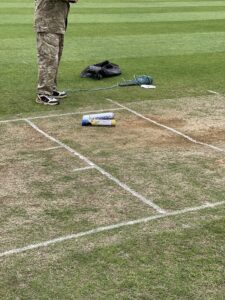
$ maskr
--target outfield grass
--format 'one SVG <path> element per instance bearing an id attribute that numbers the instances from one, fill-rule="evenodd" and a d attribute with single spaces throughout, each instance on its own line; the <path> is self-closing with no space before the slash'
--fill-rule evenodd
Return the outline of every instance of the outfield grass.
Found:
<path id="1" fill-rule="evenodd" d="M 224 92 L 224 70 L 223 66 L 225 29 L 224 21 L 225 13 L 225 6 L 223 1 L 159 1 L 143 1 L 136 3 L 136 1 L 95 1 L 81 1 L 76 5 L 72 6 L 70 17 L 70 25 L 67 32 L 65 50 L 61 68 L 59 84 L 61 88 L 92 88 L 98 86 L 109 86 L 122 80 L 122 77 L 97 82 L 89 80 L 80 79 L 79 74 L 87 65 L 108 59 L 119 64 L 123 72 L 123 78 L 130 79 L 136 74 L 148 74 L 154 77 L 157 89 L 151 92 L 135 88 L 89 93 L 75 93 L 61 106 L 55 110 L 68 110 L 94 102 L 102 103 L 106 96 L 126 101 L 141 99 L 153 99 L 172 98 L 182 96 L 203 95 L 207 93 L 207 89 L 214 89 L 220 92 Z M 0 5 L 1 66 L 1 75 L 0 86 L 2 95 L 0 115 L 1 117 L 38 111 L 46 111 L 51 109 L 34 104 L 37 72 L 36 62 L 35 35 L 32 28 L 33 16 L 33 5 L 27 0 L 22 1 L 2 1 Z"/>
<path id="2" fill-rule="evenodd" d="M 224 67 L 225 35 L 225 1 L 185 0 L 112 0 L 81 0 L 71 8 L 69 27 L 66 36 L 65 50 L 59 74 L 59 86 L 64 89 L 106 87 L 126 79 L 132 79 L 135 74 L 147 74 L 153 76 L 156 89 L 146 90 L 136 87 L 123 88 L 94 92 L 73 93 L 58 107 L 45 107 L 35 103 L 35 89 L 37 74 L 35 42 L 35 35 L 32 27 L 33 17 L 33 4 L 28 0 L 1 0 L 0 7 L 0 147 L 1 151 L 0 160 L 1 181 L 0 196 L 1 213 L 0 218 L 0 299 L 33 300 L 51 299 L 106 300 L 225 299 L 225 244 L 224 240 L 225 210 L 225 138 L 224 107 L 225 75 Z M 97 82 L 79 78 L 79 74 L 87 65 L 107 59 L 120 65 L 123 72 L 122 76 Z M 82 111 L 106 110 L 116 109 L 117 128 L 80 127 Z M 169 129 L 169 127 L 193 138 L 193 142 Z M 127 107 L 122 109 L 114 102 L 106 101 L 111 98 Z M 208 90 L 217 91 L 218 95 L 209 95 Z M 162 215 L 157 206 L 167 212 Z M 131 112 L 136 110 L 141 116 Z"/>

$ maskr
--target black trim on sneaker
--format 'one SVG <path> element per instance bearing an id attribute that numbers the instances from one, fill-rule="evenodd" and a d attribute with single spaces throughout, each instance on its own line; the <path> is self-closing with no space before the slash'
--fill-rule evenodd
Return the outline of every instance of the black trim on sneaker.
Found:
<path id="1" fill-rule="evenodd" d="M 64 91 L 60 91 L 54 90 L 52 96 L 57 99 L 61 99 L 67 97 L 67 93 Z"/>
<path id="2" fill-rule="evenodd" d="M 40 104 L 49 105 L 58 105 L 60 104 L 59 100 L 58 100 L 55 98 L 51 96 L 45 95 L 37 95 L 36 102 Z"/>

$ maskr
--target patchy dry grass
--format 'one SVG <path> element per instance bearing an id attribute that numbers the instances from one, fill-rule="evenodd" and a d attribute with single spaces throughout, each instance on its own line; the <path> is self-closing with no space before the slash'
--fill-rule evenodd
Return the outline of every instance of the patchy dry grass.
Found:
<path id="1" fill-rule="evenodd" d="M 224 253 L 225 249 L 224 238 L 224 207 L 217 209 L 211 209 L 180 216 L 167 218 L 147 223 L 82 238 L 78 240 L 74 240 L 18 255 L 6 257 L 2 260 L 0 273 L 2 278 L 0 293 L 5 299 L 77 299 L 81 300 L 98 299 L 118 300 L 123 299 L 165 299 L 165 294 L 167 299 L 222 299 L 225 291 L 224 282 Z"/>
<path id="2" fill-rule="evenodd" d="M 212 143 L 217 146 L 222 146 L 225 150 L 225 126 L 224 122 L 225 108 L 225 97 L 221 95 L 215 96 L 204 96 L 192 98 L 188 97 L 177 99 L 168 99 L 153 101 L 146 101 L 128 104 L 127 106 L 135 110 L 156 121 L 181 131 L 202 142 L 208 143 Z"/>
<path id="3" fill-rule="evenodd" d="M 45 120 L 39 120 L 38 123 L 43 129 L 69 144 L 74 148 L 87 156 L 99 165 L 149 199 L 166 209 L 174 209 L 183 208 L 195 205 L 201 205 L 207 202 L 223 201 L 225 191 L 225 170 L 222 162 L 224 155 L 190 142 L 183 138 L 133 115 L 128 112 L 123 111 L 115 113 L 119 125 L 115 128 L 80 127 L 80 117 L 65 117 L 62 123 L 59 118 L 52 123 Z M 150 114 L 152 102 L 142 102 L 140 111 L 137 104 L 133 103 L 129 106 L 142 112 L 146 116 L 164 124 L 175 128 L 185 133 L 189 134 L 207 143 L 219 142 L 221 145 L 225 140 L 225 135 L 223 135 L 223 111 L 216 111 L 218 119 L 221 114 L 220 121 L 216 123 L 213 116 L 208 118 L 206 128 L 205 119 L 191 116 L 193 111 L 197 113 L 201 102 L 203 109 L 209 99 L 197 99 L 197 107 L 192 106 L 188 113 L 184 110 L 185 101 L 182 99 L 177 101 L 182 113 L 178 110 L 177 115 L 172 107 L 171 100 L 165 100 L 164 105 L 165 111 L 160 118 L 161 108 L 158 103 L 158 110 L 154 106 L 154 113 Z M 215 108 L 219 106 L 220 98 L 218 103 L 214 103 Z"/>
<path id="4" fill-rule="evenodd" d="M 165 294 L 170 299 L 202 299 L 205 292 L 214 299 L 224 294 L 223 278 L 224 262 L 222 254 L 224 250 L 224 208 L 222 207 L 164 219 L 82 238 L 12 256 L 2 258 L 2 278 L 0 296 L 6 299 L 90 299 L 90 293 L 94 299 L 164 299 Z M 1 146 L 0 169 L 4 177 L 0 191 L 1 217 L 0 221 L 1 251 L 7 250 L 102 226 L 153 215 L 155 211 L 102 175 L 95 169 L 75 173 L 73 169 L 85 167 L 86 163 L 63 148 L 47 150 L 58 145 L 46 138 L 23 122 L 0 124 L 0 135 Z M 81 115 L 76 115 L 33 120 L 34 123 L 47 133 L 65 143 L 144 196 L 168 211 L 224 200 L 225 190 L 225 155 L 205 147 L 191 143 L 183 138 L 148 122 L 126 111 L 118 111 L 116 114 L 117 124 L 116 128 L 80 127 Z M 223 147 L 225 143 L 223 112 L 220 96 L 208 98 L 167 100 L 151 102 L 131 103 L 127 105 L 160 123 L 173 127 L 202 141 Z M 212 101 L 212 115 L 208 113 Z M 188 100 L 190 105 L 185 109 Z"/>
<path id="5" fill-rule="evenodd" d="M 3 145 L 0 169 L 4 175 L 4 184 L 0 190 L 1 202 L 1 224 L 2 250 L 23 245 L 29 243 L 53 238 L 71 232 L 78 232 L 100 226 L 144 216 L 153 213 L 152 209 L 142 204 L 131 195 L 124 191 L 95 170 L 89 170 L 81 172 L 74 172 L 74 169 L 87 165 L 64 149 L 61 148 L 43 152 L 48 147 L 53 146 L 48 140 L 26 125 L 14 124 L 1 125 L 3 134 L 1 138 Z"/>

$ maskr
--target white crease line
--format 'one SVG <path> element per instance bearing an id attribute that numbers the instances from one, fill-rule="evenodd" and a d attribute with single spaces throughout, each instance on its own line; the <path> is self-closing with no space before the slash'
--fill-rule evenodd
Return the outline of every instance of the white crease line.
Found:
<path id="1" fill-rule="evenodd" d="M 218 92 L 210 90 L 206 90 L 210 93 L 213 94 L 220 95 Z"/>
<path id="2" fill-rule="evenodd" d="M 79 112 L 75 112 L 60 114 L 51 115 L 41 116 L 33 117 L 25 118 L 29 120 L 42 119 L 54 117 L 59 117 L 72 115 L 76 115 L 92 113 L 96 113 L 100 112 L 98 113 L 109 111 L 114 111 L 123 110 L 120 108 L 111 108 L 107 109 L 97 110 L 87 111 Z"/>
<path id="3" fill-rule="evenodd" d="M 167 217 L 180 215 L 186 213 L 199 211 L 208 208 L 214 208 L 221 205 L 225 204 L 225 200 L 220 202 L 214 203 L 209 204 L 209 203 L 206 204 L 201 206 L 188 208 L 181 210 L 171 212 L 164 214 L 157 215 L 130 221 L 123 222 L 116 224 L 105 226 L 100 227 L 87 231 L 74 234 L 72 234 L 49 240 L 39 243 L 31 244 L 27 246 L 21 248 L 17 248 L 13 249 L 0 253 L 0 257 L 3 257 L 16 254 L 39 248 L 47 247 L 54 244 L 63 242 L 69 240 L 77 239 L 85 236 L 89 236 L 95 234 L 120 228 L 127 226 L 135 225 L 149 222 L 155 220 Z"/>
<path id="4" fill-rule="evenodd" d="M 62 148 L 62 146 L 57 146 L 48 148 L 44 149 L 39 150 L 41 151 L 49 151 Z"/>
<path id="5" fill-rule="evenodd" d="M 92 113 L 98 113 L 110 111 L 115 111 L 124 110 L 121 108 L 108 108 L 110 109 L 95 110 L 87 111 L 75 112 L 60 114 L 45 115 L 41 116 L 33 117 L 22 118 L 16 119 L 0 120 L 0 123 L 6 123 L 22 121 L 29 120 L 42 119 L 55 117 L 59 117 L 72 115 L 76 115 Z"/>
<path id="6" fill-rule="evenodd" d="M 183 133 L 175 129 L 168 126 L 162 124 L 147 117 L 117 102 L 111 99 L 109 99 L 107 98 L 106 100 L 118 105 L 119 106 L 141 118 L 146 120 L 158 126 L 174 133 L 177 135 L 181 136 L 186 139 L 193 143 L 208 147 L 219 152 L 225 152 L 225 149 L 222 149 L 213 145 L 205 143 L 198 141 Z"/>
<path id="7" fill-rule="evenodd" d="M 140 100 L 128 102 L 125 103 L 129 105 L 138 104 L 148 104 L 150 101 L 152 105 L 152 99 L 146 99 L 144 100 Z M 158 101 L 163 101 L 167 100 L 168 101 L 173 101 L 179 99 L 177 98 L 166 98 L 164 99 L 158 99 Z M 193 99 L 195 98 L 196 100 L 201 99 L 202 99 L 204 95 L 200 96 L 192 97 Z M 179 98 L 182 100 L 186 100 L 190 98 L 184 97 Z M 207 90 L 209 91 L 207 92 L 215 92 L 213 91 Z M 218 94 L 220 96 L 224 96 L 219 93 Z"/>
<path id="8" fill-rule="evenodd" d="M 81 160 L 85 161 L 88 165 L 93 167 L 99 171 L 99 172 L 125 190 L 140 200 L 144 203 L 156 210 L 157 212 L 161 213 L 165 213 L 165 210 L 161 208 L 150 200 L 145 198 L 145 197 L 135 191 L 125 184 L 120 181 L 109 173 L 94 163 L 84 156 L 73 149 L 62 142 L 51 136 L 42 130 L 28 119 L 24 119 L 30 126 L 43 135 L 47 138 L 54 142 L 63 147 L 75 156 L 78 156 Z"/>
<path id="9" fill-rule="evenodd" d="M 77 172 L 87 170 L 95 168 L 92 166 L 88 166 L 86 167 L 74 169 L 72 170 L 75 172 Z"/>
<path id="10" fill-rule="evenodd" d="M 0 124 L 9 123 L 14 122 L 25 121 L 25 119 L 24 118 L 21 118 L 17 119 L 12 119 L 4 120 L 0 120 Z"/>

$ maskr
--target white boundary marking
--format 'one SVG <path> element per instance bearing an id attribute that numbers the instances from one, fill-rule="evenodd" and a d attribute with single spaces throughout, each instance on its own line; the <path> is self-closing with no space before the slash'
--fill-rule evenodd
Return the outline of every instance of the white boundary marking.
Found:
<path id="1" fill-rule="evenodd" d="M 68 235 L 45 241 L 44 242 L 31 244 L 27 246 L 21 248 L 17 248 L 13 249 L 0 253 L 0 257 L 3 257 L 20 253 L 39 248 L 47 247 L 54 244 L 63 242 L 69 240 L 77 239 L 82 237 L 91 235 L 120 228 L 127 226 L 135 225 L 149 222 L 155 220 L 167 217 L 180 215 L 186 213 L 199 211 L 208 208 L 214 208 L 221 205 L 225 204 L 225 200 L 220 202 L 212 203 L 210 204 L 208 203 L 204 205 L 195 207 L 187 208 L 180 210 L 175 211 L 143 218 L 138 219 L 130 221 L 123 222 L 106 226 L 104 226 L 93 229 L 83 232 Z"/>
<path id="2" fill-rule="evenodd" d="M 17 118 L 19 119 L 14 119 L 0 120 L 0 124 L 2 124 L 6 123 L 15 122 L 24 121 L 24 119 L 22 118 Z"/>
<path id="3" fill-rule="evenodd" d="M 124 109 L 141 118 L 158 126 L 174 133 L 182 137 L 195 144 L 205 146 L 219 152 L 224 152 L 225 154 L 225 149 L 220 148 L 210 144 L 205 143 L 198 141 L 183 133 L 173 128 L 162 124 L 147 117 L 117 102 L 111 99 L 107 98 L 106 100 L 119 106 Z"/>
<path id="4" fill-rule="evenodd" d="M 218 202 L 214 203 L 206 203 L 205 205 L 194 207 L 184 209 L 171 212 L 167 212 L 156 205 L 150 201 L 144 198 L 114 177 L 92 162 L 87 158 L 77 152 L 65 144 L 61 142 L 53 137 L 49 135 L 39 128 L 33 123 L 29 120 L 38 119 L 56 117 L 70 115 L 83 114 L 95 112 L 103 112 L 108 110 L 97 110 L 95 111 L 77 112 L 71 113 L 59 114 L 42 116 L 36 117 L 6 120 L 0 120 L 0 123 L 5 123 L 21 121 L 25 121 L 32 127 L 47 138 L 53 141 L 59 145 L 55 147 L 44 149 L 44 151 L 60 148 L 64 148 L 74 155 L 85 161 L 89 166 L 83 168 L 75 169 L 74 171 L 89 169 L 94 168 L 104 175 L 135 196 L 150 206 L 154 205 L 154 208 L 161 214 L 152 216 L 131 221 L 123 222 L 106 226 L 99 227 L 91 230 L 74 234 L 64 236 L 43 242 L 39 243 L 31 244 L 27 246 L 21 248 L 17 248 L 13 249 L 0 253 L 0 257 L 3 257 L 28 251 L 29 250 L 50 246 L 50 245 L 62 242 L 69 240 L 81 238 L 81 237 L 90 235 L 123 227 L 128 226 L 149 222 L 154 220 L 163 218 L 197 211 L 202 210 L 208 208 L 214 208 L 221 205 L 225 204 L 225 201 Z M 176 134 L 181 136 L 196 144 L 198 144 L 209 147 L 213 149 L 221 152 L 225 152 L 225 150 L 206 143 L 199 142 L 188 136 L 170 127 L 164 125 L 144 116 L 133 110 L 111 99 L 106 99 L 109 101 L 121 107 L 117 109 L 107 109 L 110 110 L 120 110 L 124 109 L 152 123 L 175 133 Z M 208 90 L 213 93 L 218 94 L 220 93 Z"/>
<path id="5" fill-rule="evenodd" d="M 33 120 L 38 119 L 42 119 L 56 117 L 60 117 L 72 115 L 78 115 L 83 114 L 103 112 L 113 111 L 124 110 L 121 108 L 108 108 L 110 109 L 95 110 L 89 111 L 75 112 L 59 114 L 51 115 L 42 116 L 32 117 L 30 117 L 25 119 Z"/>
<path id="6" fill-rule="evenodd" d="M 88 166 L 86 167 L 73 169 L 74 172 L 85 171 L 85 170 L 94 169 L 94 167 L 92 166 Z"/>
<path id="7" fill-rule="evenodd" d="M 56 147 L 50 147 L 45 149 L 41 149 L 37 151 L 49 151 L 62 148 L 62 146 L 54 146 Z"/>
<path id="8" fill-rule="evenodd" d="M 43 135 L 47 138 L 61 146 L 67 150 L 73 155 L 78 157 L 82 160 L 86 162 L 89 166 L 93 167 L 96 169 L 103 175 L 109 179 L 128 192 L 140 200 L 144 203 L 156 210 L 158 212 L 163 214 L 167 212 L 151 201 L 152 200 L 147 199 L 143 196 L 132 189 L 124 183 L 123 183 L 106 171 L 91 161 L 86 157 L 76 151 L 62 142 L 51 136 L 42 130 L 32 122 L 28 119 L 24 119 L 24 121 L 28 123 L 31 127 Z"/>
<path id="9" fill-rule="evenodd" d="M 136 104 L 148 104 L 148 102 L 151 102 L 152 105 L 152 99 L 146 99 L 144 100 L 139 100 L 128 102 L 125 103 L 129 105 Z M 161 101 L 171 101 L 178 100 L 178 98 L 166 98 L 164 99 L 156 99 L 160 102 Z M 200 95 L 202 96 L 190 97 L 193 99 L 198 99 L 196 100 L 200 99 L 200 100 L 206 95 Z M 189 96 L 188 98 L 186 97 L 180 97 L 181 101 L 182 100 L 188 99 L 189 101 Z M 219 94 L 216 94 L 221 97 L 221 96 L 224 97 L 224 96 L 225 95 L 217 93 Z M 205 96 L 208 97 L 209 97 L 209 95 Z M 210 91 L 208 90 L 207 90 L 208 92 Z"/>
<path id="10" fill-rule="evenodd" d="M 220 93 L 216 92 L 217 91 L 207 90 L 209 93 L 213 94 L 220 95 Z"/>
<path id="11" fill-rule="evenodd" d="M 25 121 L 25 119 L 32 120 L 38 119 L 42 119 L 56 117 L 66 116 L 73 115 L 86 114 L 91 113 L 106 112 L 110 110 L 113 111 L 117 111 L 125 109 L 121 107 L 122 108 L 113 108 L 98 110 L 82 111 L 67 113 L 58 114 L 46 115 L 38 116 L 34 117 L 30 117 L 20 118 L 14 119 L 0 120 L 0 124 L 3 123 L 8 123 L 12 122 Z M 127 104 L 130 104 L 145 103 L 153 100 L 149 99 L 146 99 L 148 100 L 141 100 L 137 101 L 127 102 Z M 207 91 L 214 94 L 221 95 L 220 93 L 214 91 L 208 90 Z M 112 101 L 114 100 L 108 99 L 106 100 L 110 100 Z M 174 100 L 172 99 L 167 99 L 170 100 Z M 183 99 L 185 98 L 184 96 Z M 197 96 L 196 98 L 198 98 Z"/>
<path id="12" fill-rule="evenodd" d="M 46 115 L 34 117 L 20 118 L 16 119 L 0 120 L 0 124 L 2 123 L 6 123 L 22 121 L 30 120 L 41 119 L 57 117 L 67 116 L 72 115 L 78 115 L 83 114 L 103 112 L 111 111 L 115 111 L 124 110 L 121 108 L 110 108 L 108 109 L 97 110 L 85 111 L 76 112 L 66 113 L 58 114 Z"/>

